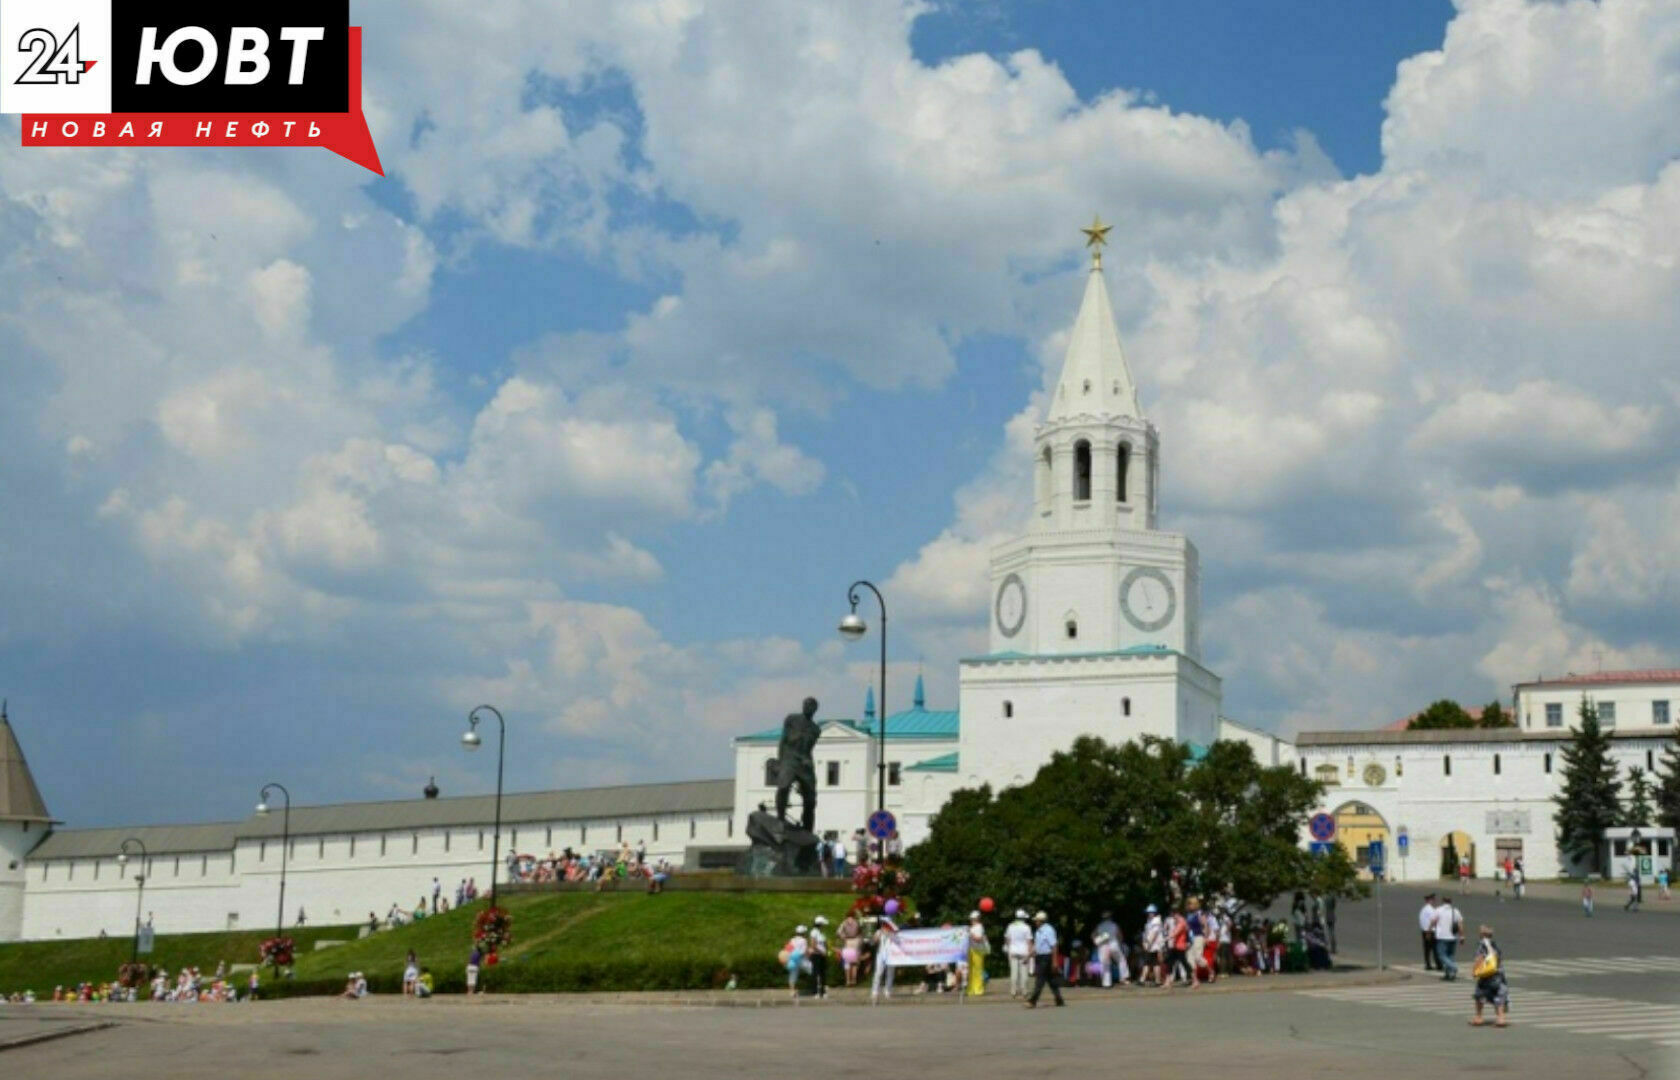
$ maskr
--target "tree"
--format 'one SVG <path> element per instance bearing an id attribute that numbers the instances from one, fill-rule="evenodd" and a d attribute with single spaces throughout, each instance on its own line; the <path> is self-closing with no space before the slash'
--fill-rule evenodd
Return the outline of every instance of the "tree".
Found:
<path id="1" fill-rule="evenodd" d="M 1514 717 L 1506 711 L 1497 699 L 1485 706 L 1476 722 L 1477 727 L 1486 729 L 1515 727 L 1516 723 Z"/>
<path id="2" fill-rule="evenodd" d="M 1680 730 L 1677 730 L 1675 737 L 1665 749 L 1657 764 L 1657 785 L 1654 799 L 1658 825 L 1665 827 L 1680 829 Z"/>
<path id="3" fill-rule="evenodd" d="M 1475 723 L 1466 711 L 1457 703 L 1449 699 L 1442 699 L 1435 702 L 1409 721 L 1408 730 L 1467 729 L 1474 727 Z"/>
<path id="4" fill-rule="evenodd" d="M 1068 751 L 1055 754 L 1030 783 L 995 794 L 987 787 L 957 791 L 933 819 L 927 839 L 907 852 L 907 864 L 921 910 L 933 919 L 961 920 L 981 896 L 992 896 L 1005 906 L 1054 912 L 1067 936 L 1087 935 L 1104 909 L 1134 919 L 1146 903 L 1167 901 L 1169 881 L 1179 872 L 1188 893 L 1213 892 L 1229 886 L 1240 901 L 1264 906 L 1281 893 L 1313 883 L 1340 896 L 1364 895 L 1355 867 L 1338 844 L 1326 858 L 1313 857 L 1301 844 L 1303 822 L 1322 797 L 1323 787 L 1287 767 L 1262 767 L 1246 743 L 1217 742 L 1197 764 L 1184 744 L 1152 738 L 1117 746 L 1082 737 Z"/>
<path id="5" fill-rule="evenodd" d="M 1652 801 L 1652 786 L 1649 776 L 1643 768 L 1635 766 L 1629 769 L 1629 782 L 1630 794 L 1624 810 L 1622 824 L 1632 827 L 1647 827 L 1654 824 L 1656 817 Z"/>
<path id="6" fill-rule="evenodd" d="M 1574 861 L 1588 861 L 1593 872 L 1601 872 L 1601 849 L 1604 830 L 1616 826 L 1623 816 L 1619 798 L 1618 767 L 1610 756 L 1610 740 L 1600 727 L 1595 706 L 1584 695 L 1578 711 L 1579 725 L 1571 729 L 1571 741 L 1562 751 L 1563 790 L 1553 800 L 1558 807 L 1555 823 L 1560 848 Z"/>

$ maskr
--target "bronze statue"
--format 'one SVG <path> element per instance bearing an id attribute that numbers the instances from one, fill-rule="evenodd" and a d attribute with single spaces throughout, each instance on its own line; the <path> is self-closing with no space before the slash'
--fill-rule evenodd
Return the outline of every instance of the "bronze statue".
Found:
<path id="1" fill-rule="evenodd" d="M 776 815 L 786 822 L 790 789 L 798 787 L 802 801 L 801 829 L 811 833 L 815 823 L 816 797 L 816 782 L 813 752 L 821 732 L 814 719 L 819 703 L 813 698 L 805 698 L 801 713 L 790 714 L 785 718 L 776 761 Z"/>

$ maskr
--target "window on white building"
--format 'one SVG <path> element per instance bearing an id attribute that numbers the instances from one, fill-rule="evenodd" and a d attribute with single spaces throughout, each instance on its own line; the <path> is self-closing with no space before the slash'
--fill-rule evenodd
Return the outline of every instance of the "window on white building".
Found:
<path id="1" fill-rule="evenodd" d="M 1397 778 L 1403 776 L 1403 760 L 1401 755 L 1396 755 L 1394 762 L 1394 774 Z"/>
<path id="2" fill-rule="evenodd" d="M 1334 763 L 1327 763 L 1317 766 L 1314 771 L 1316 779 L 1327 787 L 1333 787 L 1340 786 L 1341 780 L 1340 771 Z"/>
<path id="3" fill-rule="evenodd" d="M 689 822 L 689 837 L 691 840 L 696 838 L 697 834 L 697 819 L 691 818 Z"/>
<path id="4" fill-rule="evenodd" d="M 621 822 L 617 826 L 616 838 L 617 842 L 623 842 L 623 826 Z"/>
<path id="5" fill-rule="evenodd" d="M 1616 720 L 1616 704 L 1612 702 L 1599 702 L 1597 706 L 1597 714 L 1601 726 L 1606 728 L 1615 726 Z"/>
<path id="6" fill-rule="evenodd" d="M 1299 766 L 1300 773 L 1304 778 L 1307 774 L 1307 769 L 1308 765 L 1307 761 L 1304 757 L 1300 759 Z"/>
<path id="7" fill-rule="evenodd" d="M 888 762 L 888 782 L 889 786 L 898 786 L 902 783 L 901 762 Z"/>
<path id="8" fill-rule="evenodd" d="M 324 859 L 325 847 L 324 837 L 318 840 L 318 859 Z"/>
<path id="9" fill-rule="evenodd" d="M 1129 697 L 1122 697 L 1122 715 L 1129 718 L 1132 714 L 1132 704 Z"/>
<path id="10" fill-rule="evenodd" d="M 443 834 L 443 849 L 446 854 L 451 850 L 451 845 L 452 833 L 446 829 Z"/>
<path id="11" fill-rule="evenodd" d="M 1443 774 L 1449 777 L 1452 773 L 1451 760 L 1450 755 L 1443 755 Z"/>
<path id="12" fill-rule="evenodd" d="M 1550 728 L 1563 727 L 1562 708 L 1561 703 L 1547 703 L 1545 706 L 1546 726 Z"/>
<path id="13" fill-rule="evenodd" d="M 776 786 L 776 776 L 775 759 L 769 759 L 764 764 L 764 775 L 763 786 L 772 788 Z"/>
<path id="14" fill-rule="evenodd" d="M 411 855 L 418 853 L 418 834 L 411 834 Z"/>
<path id="15" fill-rule="evenodd" d="M 1646 771 L 1649 773 L 1654 771 L 1654 752 L 1648 749 L 1646 752 Z"/>
<path id="16" fill-rule="evenodd" d="M 1077 639 L 1078 631 L 1077 620 L 1073 618 L 1069 618 L 1065 625 L 1067 639 Z"/>
<path id="17" fill-rule="evenodd" d="M 1501 755 L 1496 752 L 1493 756 L 1493 771 L 1495 775 L 1500 775 L 1502 771 Z"/>
<path id="18" fill-rule="evenodd" d="M 1548 752 L 1544 756 L 1544 772 L 1548 774 L 1552 773 L 1552 754 Z"/>
<path id="19" fill-rule="evenodd" d="M 659 839 L 659 823 L 657 820 L 653 822 L 652 829 L 652 838 L 653 842 L 657 843 Z"/>
<path id="20" fill-rule="evenodd" d="M 356 843 L 356 839 L 355 835 L 351 835 L 349 839 L 349 857 L 353 859 L 355 857 Z"/>
<path id="21" fill-rule="evenodd" d="M 826 777 L 827 785 L 831 787 L 839 786 L 840 782 L 841 768 L 840 762 L 836 761 L 831 761 L 826 764 Z"/>
<path id="22" fill-rule="evenodd" d="M 1668 700 L 1652 701 L 1652 723 L 1658 725 L 1667 725 L 1670 721 L 1669 704 Z"/>
<path id="23" fill-rule="evenodd" d="M 1091 497 L 1092 469 L 1092 453 L 1091 444 L 1085 440 L 1080 440 L 1074 446 L 1074 489 L 1073 496 L 1076 501 L 1089 501 Z"/>
<path id="24" fill-rule="evenodd" d="M 1118 447 L 1117 458 L 1117 502 L 1126 504 L 1128 493 L 1127 488 L 1130 447 L 1123 443 Z"/>
<path id="25" fill-rule="evenodd" d="M 1013 706 L 1012 701 L 1005 700 L 1002 705 L 1003 717 L 1006 718 L 1013 718 Z"/>
<path id="26" fill-rule="evenodd" d="M 266 855 L 266 841 L 261 841 L 259 844 L 259 862 L 264 862 Z"/>
<path id="27" fill-rule="evenodd" d="M 201 856 L 201 877 L 207 876 L 208 860 L 206 855 Z"/>

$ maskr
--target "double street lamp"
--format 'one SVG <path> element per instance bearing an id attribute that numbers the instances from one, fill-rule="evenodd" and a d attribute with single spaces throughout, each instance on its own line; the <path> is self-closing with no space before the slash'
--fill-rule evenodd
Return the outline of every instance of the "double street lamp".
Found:
<path id="1" fill-rule="evenodd" d="M 137 887 L 137 899 L 131 963 L 137 963 L 138 947 L 142 925 L 141 914 L 143 907 L 143 892 L 146 875 L 149 867 L 149 855 L 143 841 L 131 836 L 121 842 L 116 859 L 119 867 L 126 865 L 130 857 L 129 850 L 131 846 L 137 847 L 140 855 L 139 871 L 135 876 Z"/>
<path id="2" fill-rule="evenodd" d="M 283 937 L 286 871 L 289 857 L 289 821 L 290 799 L 289 791 L 280 783 L 268 783 L 261 789 L 259 802 L 255 809 L 256 816 L 265 817 L 271 812 L 268 803 L 271 791 L 278 790 L 284 797 L 282 844 L 282 863 L 279 887 L 279 899 L 276 937 Z"/>
<path id="3" fill-rule="evenodd" d="M 886 743 L 886 724 L 887 712 L 885 696 L 887 666 L 886 649 L 887 612 L 885 602 L 878 588 L 866 579 L 854 583 L 848 590 L 849 612 L 841 621 L 838 628 L 844 638 L 854 641 L 863 637 L 868 629 L 867 623 L 857 612 L 860 597 L 859 588 L 866 588 L 875 595 L 880 611 L 880 686 L 876 724 L 878 768 L 878 789 L 877 810 L 884 811 L 887 782 Z"/>
<path id="4" fill-rule="evenodd" d="M 480 711 L 486 711 L 495 716 L 499 726 L 498 761 L 492 863 L 490 882 L 490 908 L 495 909 L 497 905 L 497 881 L 499 870 L 499 832 L 502 801 L 505 754 L 505 720 L 499 710 L 487 704 L 475 707 L 468 715 L 469 727 L 461 736 L 461 743 L 466 750 L 475 752 L 482 744 L 482 739 L 477 730 Z"/>

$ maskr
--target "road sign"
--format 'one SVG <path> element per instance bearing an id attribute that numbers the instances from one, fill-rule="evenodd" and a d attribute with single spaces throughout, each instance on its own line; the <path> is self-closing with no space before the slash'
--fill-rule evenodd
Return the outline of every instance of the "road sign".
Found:
<path id="1" fill-rule="evenodd" d="M 1337 828 L 1334 816 L 1323 812 L 1313 815 L 1309 823 L 1309 832 L 1314 840 L 1326 843 L 1335 839 Z"/>
<path id="2" fill-rule="evenodd" d="M 1367 851 L 1368 866 L 1373 876 L 1379 876 L 1383 874 L 1385 869 L 1385 844 L 1380 840 L 1372 840 L 1369 844 Z"/>
<path id="3" fill-rule="evenodd" d="M 870 815 L 867 822 L 867 830 L 872 837 L 879 840 L 888 840 L 896 830 L 896 821 L 894 815 L 888 810 L 878 810 Z"/>
<path id="4" fill-rule="evenodd" d="M 1325 856 L 1329 854 L 1331 850 L 1335 845 L 1330 842 L 1313 841 L 1309 843 L 1309 849 L 1311 853 L 1317 856 Z"/>
<path id="5" fill-rule="evenodd" d="M 1401 826 L 1398 831 L 1397 840 L 1397 845 L 1399 854 L 1403 859 L 1407 856 L 1409 849 L 1409 836 L 1405 826 Z"/>
<path id="6" fill-rule="evenodd" d="M 1641 856 L 1639 859 L 1639 870 L 1642 875 L 1651 875 L 1653 871 L 1653 860 L 1651 856 Z"/>
<path id="7" fill-rule="evenodd" d="M 154 940 L 154 930 L 150 925 L 141 927 L 138 937 L 137 954 L 148 955 L 153 952 Z"/>

